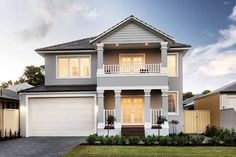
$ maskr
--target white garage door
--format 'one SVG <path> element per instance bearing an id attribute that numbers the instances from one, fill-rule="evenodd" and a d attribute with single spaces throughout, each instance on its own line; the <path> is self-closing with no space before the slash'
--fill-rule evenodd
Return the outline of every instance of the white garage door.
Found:
<path id="1" fill-rule="evenodd" d="M 94 98 L 90 97 L 90 98 L 86 97 L 82 98 L 29 98 L 29 136 L 87 136 L 90 134 L 95 133 L 95 123 Z"/>

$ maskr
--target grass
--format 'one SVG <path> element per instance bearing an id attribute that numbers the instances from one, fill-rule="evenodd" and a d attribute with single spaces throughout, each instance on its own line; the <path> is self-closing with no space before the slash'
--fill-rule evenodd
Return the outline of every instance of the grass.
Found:
<path id="1" fill-rule="evenodd" d="M 236 147 L 165 147 L 157 146 L 153 147 L 141 146 L 77 146 L 62 156 L 65 157 L 236 157 Z"/>

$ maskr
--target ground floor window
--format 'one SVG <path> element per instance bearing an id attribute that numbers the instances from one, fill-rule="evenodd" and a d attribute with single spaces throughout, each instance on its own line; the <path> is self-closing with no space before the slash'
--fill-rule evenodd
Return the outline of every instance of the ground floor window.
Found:
<path id="1" fill-rule="evenodd" d="M 178 93 L 176 92 L 169 92 L 168 97 L 168 112 L 171 113 L 177 114 L 178 99 Z"/>

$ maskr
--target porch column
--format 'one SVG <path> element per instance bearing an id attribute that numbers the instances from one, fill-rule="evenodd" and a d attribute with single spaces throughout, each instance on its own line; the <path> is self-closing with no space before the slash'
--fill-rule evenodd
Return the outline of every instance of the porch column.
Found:
<path id="1" fill-rule="evenodd" d="M 168 120 L 168 90 L 162 90 L 162 115 L 166 117 Z"/>
<path id="2" fill-rule="evenodd" d="M 97 96 L 98 110 L 98 128 L 102 128 L 102 130 L 105 126 L 104 117 L 104 91 L 102 90 L 98 91 L 97 92 Z"/>
<path id="3" fill-rule="evenodd" d="M 149 89 L 145 89 L 144 92 L 145 96 L 144 94 L 144 116 L 145 128 L 151 128 L 151 121 L 150 117 L 151 101 L 151 90 Z"/>
<path id="4" fill-rule="evenodd" d="M 98 43 L 96 44 L 97 48 L 97 66 L 98 68 L 97 73 L 99 74 L 103 73 L 103 59 L 104 45 L 103 43 Z"/>
<path id="5" fill-rule="evenodd" d="M 161 42 L 161 64 L 162 62 L 161 71 L 163 73 L 167 73 L 167 52 L 168 46 L 167 48 L 168 42 Z"/>
<path id="6" fill-rule="evenodd" d="M 117 90 L 113 91 L 115 92 L 115 117 L 116 119 L 115 124 L 115 128 L 121 128 L 121 90 Z"/>

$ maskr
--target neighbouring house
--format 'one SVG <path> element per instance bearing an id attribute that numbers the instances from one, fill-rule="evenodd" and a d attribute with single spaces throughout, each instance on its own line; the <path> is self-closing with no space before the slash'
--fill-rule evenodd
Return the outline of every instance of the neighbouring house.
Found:
<path id="1" fill-rule="evenodd" d="M 194 109 L 199 110 L 209 110 L 210 112 L 210 125 L 214 125 L 214 126 L 226 128 L 230 129 L 232 128 L 236 129 L 236 81 L 229 84 L 210 93 L 196 99 L 195 100 L 194 105 Z"/>
<path id="2" fill-rule="evenodd" d="M 3 134 L 6 130 L 7 134 L 10 130 L 11 128 L 12 132 L 14 132 L 19 130 L 19 97 L 17 93 L 13 91 L 0 87 L 0 129 L 2 132 Z"/>
<path id="3" fill-rule="evenodd" d="M 23 83 L 17 84 L 9 87 L 6 89 L 10 89 L 9 90 L 17 92 L 22 90 L 32 88 L 33 86 L 25 82 Z"/>
<path id="4" fill-rule="evenodd" d="M 183 109 L 186 110 L 194 110 L 194 100 L 202 96 L 202 94 L 198 94 L 194 96 L 183 101 Z"/>
<path id="5" fill-rule="evenodd" d="M 173 37 L 133 16 L 130 16 L 104 32 L 97 36 L 43 48 L 36 49 L 37 53 L 45 58 L 45 85 L 21 91 L 20 94 L 20 125 L 23 136 L 87 136 L 94 133 L 101 135 L 107 135 L 107 119 L 108 115 L 114 115 L 116 120 L 110 131 L 110 135 L 148 135 L 157 134 L 156 121 L 158 116 L 163 115 L 170 121 L 174 119 L 181 123 L 177 126 L 177 132 L 182 132 L 182 95 L 183 79 L 182 72 L 183 58 L 185 54 L 191 47 L 190 45 L 177 43 Z M 169 126 L 169 121 L 162 125 L 161 135 L 168 135 L 173 130 Z"/>

